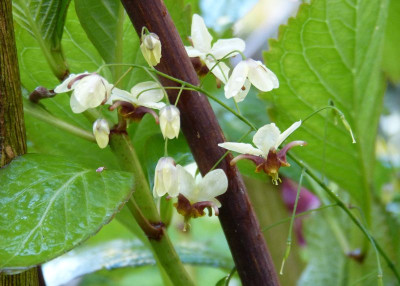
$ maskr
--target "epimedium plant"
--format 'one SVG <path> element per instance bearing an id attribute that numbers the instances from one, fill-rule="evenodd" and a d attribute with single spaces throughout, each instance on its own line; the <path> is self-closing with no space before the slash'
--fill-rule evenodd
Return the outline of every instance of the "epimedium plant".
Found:
<path id="1" fill-rule="evenodd" d="M 184 217 L 185 229 L 189 229 L 190 220 L 212 214 L 217 215 L 224 206 L 217 198 L 228 190 L 229 178 L 218 165 L 224 157 L 215 158 L 215 164 L 203 177 L 192 161 L 187 143 L 179 134 L 181 125 L 179 101 L 188 90 L 201 92 L 237 118 L 238 124 L 244 124 L 254 132 L 253 145 L 246 143 L 249 133 L 213 147 L 242 154 L 229 162 L 232 166 L 242 159 L 250 159 L 255 165 L 250 172 L 263 171 L 270 176 L 274 184 L 280 183 L 279 167 L 289 167 L 287 156 L 311 179 L 311 185 L 323 201 L 333 200 L 343 211 L 341 219 L 354 222 L 363 234 L 364 238 L 352 228 L 355 246 L 361 248 L 361 253 L 374 261 L 378 283 L 382 283 L 381 254 L 395 276 L 399 277 L 392 259 L 375 239 L 373 210 L 377 204 L 372 199 L 371 179 L 372 169 L 374 136 L 369 135 L 369 128 L 376 128 L 383 82 L 379 75 L 380 41 L 389 1 L 347 3 L 316 0 L 302 6 L 297 16 L 281 29 L 279 40 L 271 42 L 271 50 L 265 54 L 266 64 L 244 57 L 245 42 L 238 38 L 214 40 L 202 18 L 193 14 L 189 41 L 189 17 L 185 20 L 175 18 L 177 27 L 185 44 L 185 49 L 200 77 L 213 75 L 207 86 L 195 85 L 154 69 L 165 56 L 162 41 L 149 27 L 142 28 L 140 37 L 136 36 L 120 2 L 105 0 L 45 1 L 30 0 L 28 5 L 22 1 L 14 1 L 14 14 L 23 88 L 30 97 L 24 101 L 30 154 L 18 158 L 0 171 L 1 183 L 1 218 L 11 224 L 3 225 L 0 236 L 4 242 L 0 250 L 0 268 L 10 272 L 22 270 L 49 260 L 80 244 L 115 216 L 122 221 L 135 220 L 148 238 L 156 262 L 169 281 L 176 285 L 189 285 L 193 284 L 163 227 L 170 220 L 171 212 L 162 212 L 166 208 L 173 208 Z M 240 108 L 253 93 L 249 92 L 252 86 L 262 92 L 261 97 L 274 101 L 274 108 L 270 117 L 277 123 L 251 122 Z M 319 171 L 351 197 L 343 199 L 331 190 L 312 168 Z M 149 136 L 155 136 L 160 144 L 150 157 L 142 151 Z M 184 1 L 165 1 L 172 15 L 180 15 L 185 6 Z M 322 282 L 308 268 L 301 280 L 305 285 L 310 281 Z M 359 217 L 349 210 L 348 202 L 359 204 L 363 215 Z M 227 59 L 241 56 L 242 60 L 232 70 Z M 279 149 L 280 145 L 296 130 L 293 137 L 306 141 L 292 141 Z M 160 127 L 145 130 L 150 115 Z M 337 21 L 335 10 L 347 11 L 344 21 Z M 176 101 L 172 103 L 166 93 L 171 90 L 178 91 Z M 307 145 L 293 155 L 288 152 L 291 147 Z M 175 82 L 178 86 L 162 85 L 162 78 Z M 373 7 L 380 7 L 374 17 L 366 17 Z M 325 232 L 339 236 L 343 234 L 332 229 Z M 324 108 L 332 112 L 331 118 L 323 115 Z M 325 34 L 321 39 L 313 37 L 315 33 Z M 290 128 L 281 133 L 277 126 Z M 314 267 L 319 262 L 311 260 L 310 265 Z M 224 85 L 223 92 L 215 88 Z M 354 40 L 354 45 L 347 44 L 350 39 Z M 290 242 L 284 260 L 289 254 Z"/>

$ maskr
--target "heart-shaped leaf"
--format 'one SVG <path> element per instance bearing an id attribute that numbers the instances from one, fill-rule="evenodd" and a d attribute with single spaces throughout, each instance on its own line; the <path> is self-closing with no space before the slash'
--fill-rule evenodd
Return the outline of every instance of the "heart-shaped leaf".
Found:
<path id="1" fill-rule="evenodd" d="M 108 223 L 129 197 L 133 187 L 133 175 L 126 172 L 114 171 L 106 169 L 98 173 L 95 169 L 68 162 L 61 157 L 35 154 L 28 154 L 14 160 L 0 171 L 1 188 L 0 193 L 0 239 L 1 243 L 0 250 L 0 269 L 15 269 L 27 267 L 44 262 L 69 250 L 98 231 L 104 224 Z"/>

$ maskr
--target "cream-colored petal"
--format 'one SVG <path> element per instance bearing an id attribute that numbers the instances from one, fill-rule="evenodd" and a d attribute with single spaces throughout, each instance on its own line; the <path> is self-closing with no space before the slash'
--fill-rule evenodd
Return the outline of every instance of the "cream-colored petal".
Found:
<path id="1" fill-rule="evenodd" d="M 99 147 L 103 149 L 103 148 L 107 147 L 107 146 L 109 142 L 109 137 L 110 131 L 108 123 L 105 119 L 98 119 L 94 122 L 93 127 L 93 133 L 95 137 L 97 143 Z"/>
<path id="2" fill-rule="evenodd" d="M 211 45 L 212 37 L 207 28 L 202 17 L 196 14 L 194 14 L 192 20 L 191 33 L 191 37 L 193 44 L 194 48 L 202 52 L 207 52 L 211 50 Z"/>
<path id="3" fill-rule="evenodd" d="M 246 79 L 244 84 L 242 88 L 241 88 L 239 92 L 234 98 L 237 101 L 235 102 L 240 102 L 244 100 L 250 90 L 251 86 L 250 80 Z"/>
<path id="4" fill-rule="evenodd" d="M 243 154 L 247 154 L 254 155 L 258 156 L 263 155 L 263 152 L 260 150 L 254 147 L 250 144 L 245 143 L 227 142 L 223 143 L 218 144 L 218 146 L 231 151 L 237 152 Z"/>
<path id="5" fill-rule="evenodd" d="M 248 63 L 249 68 L 248 77 L 251 83 L 258 89 L 262 91 L 266 92 L 279 87 L 279 82 L 275 74 L 264 65 L 261 62 L 252 60 L 253 59 L 249 59 L 245 61 Z"/>
<path id="6" fill-rule="evenodd" d="M 225 97 L 227 98 L 231 98 L 237 96 L 241 90 L 245 83 L 248 73 L 249 69 L 248 66 L 245 61 L 241 61 L 233 70 L 232 73 L 227 82 L 224 88 L 225 92 Z"/>
<path id="7" fill-rule="evenodd" d="M 257 131 L 253 138 L 253 143 L 263 152 L 264 156 L 266 156 L 271 148 L 275 147 L 276 143 L 277 142 L 280 135 L 280 130 L 276 127 L 277 126 L 273 123 L 262 126 L 258 131 Z"/>
<path id="8" fill-rule="evenodd" d="M 221 62 L 218 63 L 218 65 L 216 65 L 216 61 L 212 60 L 208 57 L 209 58 L 205 59 L 205 63 L 209 70 L 220 80 L 221 80 L 225 85 L 227 81 L 229 76 L 230 69 L 225 63 Z"/>
<path id="9" fill-rule="evenodd" d="M 245 48 L 245 43 L 242 39 L 238 38 L 233 38 L 229 39 L 221 39 L 216 41 L 212 47 L 211 51 L 209 52 L 217 59 L 221 59 L 226 56 L 228 55 L 228 57 L 232 57 L 238 54 L 237 52 L 230 54 L 232 52 L 236 50 L 243 52 Z"/>
<path id="10" fill-rule="evenodd" d="M 215 169 L 205 175 L 197 186 L 198 190 L 198 201 L 212 201 L 215 197 L 220 195 L 226 192 L 228 187 L 228 181 L 227 177 L 225 173 L 222 169 Z"/>
<path id="11" fill-rule="evenodd" d="M 114 101 L 124 101 L 129 102 L 135 104 L 137 104 L 137 98 L 127 91 L 114 87 L 111 92 L 111 95 L 106 103 L 111 105 Z"/>
<path id="12" fill-rule="evenodd" d="M 170 157 L 161 157 L 158 162 L 155 171 L 155 178 L 154 182 L 153 195 L 156 197 L 160 197 L 168 193 L 170 197 L 174 197 L 178 195 L 178 175 L 174 160 Z"/>
<path id="13" fill-rule="evenodd" d="M 196 175 L 196 173 L 198 169 L 197 163 L 195 162 L 193 162 L 189 164 L 184 166 L 185 170 L 189 172 L 192 176 L 193 177 L 197 176 Z"/>
<path id="14" fill-rule="evenodd" d="M 151 81 L 145 81 L 147 82 L 142 82 L 137 84 L 131 89 L 131 93 L 134 97 L 138 99 L 138 105 L 142 105 L 146 103 L 151 103 L 158 102 L 163 99 L 164 95 L 162 88 L 157 82 Z"/>
<path id="15" fill-rule="evenodd" d="M 166 106 L 167 105 L 163 102 L 148 102 L 144 103 L 140 103 L 141 106 L 147 107 L 152 109 L 156 109 L 159 110 Z"/>
<path id="16" fill-rule="evenodd" d="M 301 126 L 301 120 L 298 121 L 294 123 L 287 129 L 282 133 L 280 135 L 275 145 L 276 150 L 285 140 L 288 137 L 298 128 Z"/>
<path id="17" fill-rule="evenodd" d="M 195 182 L 194 178 L 185 168 L 180 165 L 177 165 L 178 176 L 179 188 L 179 193 L 183 195 L 188 199 L 192 201 L 193 197 L 194 199 L 198 196 L 195 194 Z"/>
<path id="18" fill-rule="evenodd" d="M 180 113 L 178 108 L 173 105 L 168 105 L 161 109 L 159 118 L 161 131 L 164 137 L 170 139 L 177 138 L 179 134 L 180 128 Z"/>
<path id="19" fill-rule="evenodd" d="M 68 87 L 68 86 L 72 80 L 76 80 L 74 79 L 84 74 L 88 74 L 86 71 L 85 73 L 77 74 L 70 74 L 61 84 L 57 86 L 54 90 L 55 93 L 62 93 L 67 92 L 73 90 L 74 86 L 78 81 L 74 83 L 71 87 Z"/>
<path id="20" fill-rule="evenodd" d="M 153 33 L 149 33 L 151 34 L 147 34 L 142 37 L 142 42 L 140 46 L 140 48 L 145 59 L 150 66 L 155 66 L 160 62 L 161 56 L 161 43 L 158 36 Z"/>
<path id="21" fill-rule="evenodd" d="M 76 99 L 74 94 L 73 92 L 70 98 L 70 106 L 73 112 L 76 113 L 81 113 L 88 109 L 88 108 L 81 105 Z"/>
<path id="22" fill-rule="evenodd" d="M 189 57 L 199 57 L 204 56 L 206 55 L 202 52 L 198 50 L 193 47 L 189 46 L 185 46 L 185 49 Z"/>
<path id="23" fill-rule="evenodd" d="M 76 99 L 82 107 L 90 108 L 94 108 L 98 106 L 106 99 L 107 95 L 107 91 L 105 83 L 105 79 L 100 76 L 95 74 L 90 75 L 85 77 L 80 80 L 74 87 L 74 94 Z"/>

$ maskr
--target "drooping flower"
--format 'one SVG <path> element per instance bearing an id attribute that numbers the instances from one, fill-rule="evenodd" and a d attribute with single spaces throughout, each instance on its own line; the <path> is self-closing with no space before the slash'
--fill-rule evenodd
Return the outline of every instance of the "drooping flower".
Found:
<path id="1" fill-rule="evenodd" d="M 243 52 L 245 48 L 245 42 L 239 38 L 223 39 L 217 40 L 212 46 L 211 43 L 213 38 L 208 31 L 203 19 L 198 14 L 194 14 L 192 19 L 191 34 L 191 39 L 194 47 L 188 46 L 184 46 L 190 58 L 191 57 L 199 57 L 206 65 L 216 77 L 224 83 L 226 83 L 230 69 L 225 63 L 221 62 L 216 65 L 217 61 L 227 56 L 228 58 L 237 55 L 237 51 Z"/>
<path id="2" fill-rule="evenodd" d="M 173 105 L 167 105 L 160 110 L 160 114 L 159 118 L 160 122 L 160 127 L 164 138 L 172 139 L 174 138 L 178 138 L 180 129 L 180 113 L 178 108 Z"/>
<path id="3" fill-rule="evenodd" d="M 181 166 L 177 165 L 179 181 L 179 190 L 178 203 L 174 204 L 178 212 L 184 216 L 186 220 L 190 218 L 196 218 L 205 215 L 204 209 L 208 208 L 210 217 L 212 213 L 210 209 L 214 209 L 215 216 L 219 214 L 218 208 L 221 207 L 221 203 L 215 198 L 218 196 L 226 192 L 228 187 L 228 181 L 225 172 L 221 169 L 214 170 L 208 173 L 203 177 L 199 174 L 196 176 Z"/>
<path id="4" fill-rule="evenodd" d="M 110 130 L 107 120 L 103 119 L 98 119 L 94 122 L 93 127 L 93 133 L 95 137 L 97 143 L 100 148 L 106 148 L 109 142 L 109 138 Z"/>
<path id="5" fill-rule="evenodd" d="M 110 110 L 113 110 L 118 107 L 122 107 L 120 111 L 123 116 L 135 120 L 140 120 L 146 113 L 150 113 L 155 119 L 158 123 L 158 115 L 151 109 L 160 109 L 164 107 L 165 103 L 160 101 L 163 99 L 164 95 L 162 88 L 157 82 L 149 81 L 138 83 L 138 84 L 131 88 L 130 92 L 117 88 L 113 88 L 111 95 L 107 103 L 111 105 Z"/>
<path id="6" fill-rule="evenodd" d="M 142 42 L 140 46 L 140 48 L 145 59 L 150 66 L 155 66 L 160 62 L 161 56 L 161 43 L 158 36 L 154 33 L 150 33 L 148 34 L 144 34 L 142 37 Z"/>
<path id="7" fill-rule="evenodd" d="M 74 113 L 80 113 L 90 108 L 94 108 L 106 102 L 110 96 L 113 85 L 109 83 L 106 79 L 95 73 L 89 73 L 85 72 L 80 74 L 72 74 L 53 90 L 57 93 L 62 93 L 74 90 L 70 98 L 70 104 L 71 108 Z"/>
<path id="8" fill-rule="evenodd" d="M 252 161 L 256 164 L 256 172 L 263 170 L 272 177 L 273 184 L 277 184 L 279 180 L 278 171 L 281 166 L 290 166 L 286 159 L 286 154 L 288 150 L 295 146 L 301 146 L 306 145 L 306 141 L 293 141 L 284 146 L 279 152 L 277 148 L 284 142 L 286 138 L 298 128 L 301 126 L 301 120 L 291 125 L 288 129 L 281 133 L 274 123 L 268 124 L 260 128 L 253 137 L 253 142 L 256 148 L 250 144 L 245 143 L 227 142 L 218 144 L 220 147 L 243 154 L 238 156 L 231 161 L 231 165 L 242 159 L 248 159 Z"/>
<path id="9" fill-rule="evenodd" d="M 178 173 L 177 169 L 176 164 L 173 158 L 169 157 L 161 157 L 156 165 L 155 174 L 153 192 L 153 197 L 161 197 L 168 193 L 169 197 L 176 197 L 179 191 L 178 188 Z"/>
<path id="10" fill-rule="evenodd" d="M 247 59 L 238 63 L 233 70 L 231 75 L 224 88 L 226 98 L 235 98 L 236 102 L 243 101 L 249 91 L 251 84 L 252 84 L 258 89 L 262 91 L 266 92 L 279 87 L 279 83 L 278 79 L 275 74 L 259 61 L 256 61 L 252 59 Z"/>

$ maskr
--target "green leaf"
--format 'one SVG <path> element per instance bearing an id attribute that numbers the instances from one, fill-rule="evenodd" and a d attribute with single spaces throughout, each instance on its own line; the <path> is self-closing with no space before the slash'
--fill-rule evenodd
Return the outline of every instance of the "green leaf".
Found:
<path id="1" fill-rule="evenodd" d="M 350 193 L 352 197 L 364 210 L 368 219 L 370 211 L 370 195 L 374 166 L 374 149 L 378 120 L 382 106 L 383 82 L 380 72 L 381 46 L 384 32 L 388 1 L 375 0 L 345 1 L 312 0 L 310 4 L 302 4 L 296 18 L 290 20 L 287 26 L 281 27 L 278 40 L 270 41 L 271 50 L 264 54 L 267 65 L 279 76 L 280 88 L 263 97 L 273 99 L 274 106 L 273 113 L 278 126 L 282 131 L 295 121 L 306 117 L 316 110 L 327 105 L 330 100 L 344 113 L 355 134 L 357 144 L 352 144 L 349 133 L 338 118 L 334 119 L 331 110 L 320 113 L 309 120 L 297 131 L 290 138 L 309 142 L 306 147 L 294 149 L 293 152 L 310 166 L 318 170 Z"/>
<path id="2" fill-rule="evenodd" d="M 124 24 L 125 15 L 123 7 L 120 1 L 116 0 L 75 0 L 75 6 L 76 12 L 80 22 L 88 37 L 106 63 L 122 63 L 123 58 L 123 54 Z M 122 67 L 112 67 L 114 82 L 122 75 Z"/>
<path id="3" fill-rule="evenodd" d="M 80 22 L 88 37 L 103 58 L 108 63 L 113 63 L 117 62 L 118 54 L 121 52 L 117 49 L 122 47 L 121 43 L 122 39 L 122 25 L 124 18 L 123 8 L 120 1 L 116 0 L 75 0 L 75 9 Z"/>
<path id="4" fill-rule="evenodd" d="M 0 193 L 0 218 L 3 223 L 0 226 L 0 236 L 1 244 L 0 255 L 1 259 L 0 268 L 5 269 L 16 269 L 40 264 L 69 250 L 95 233 L 105 224 L 109 222 L 129 197 L 133 187 L 133 175 L 126 172 L 107 170 L 98 173 L 94 168 L 89 168 L 67 161 L 61 157 L 32 154 L 28 154 L 14 160 L 4 168 L 0 170 L 0 179 L 2 186 Z"/>
<path id="5" fill-rule="evenodd" d="M 37 39 L 40 47 L 43 51 L 46 58 L 52 70 L 59 79 L 63 79 L 68 72 L 68 68 L 66 64 L 60 42 L 62 37 L 64 24 L 67 10 L 70 0 L 27 0 L 13 0 L 14 17 L 19 26 L 29 32 L 33 37 Z"/>
<path id="6" fill-rule="evenodd" d="M 57 284 L 63 284 L 68 282 L 77 277 L 106 268 L 110 270 L 119 268 L 128 267 L 134 268 L 149 265 L 154 265 L 156 262 L 150 249 L 146 247 L 138 240 L 115 239 L 110 241 L 93 246 L 85 246 L 75 249 L 68 253 L 46 264 L 45 269 L 48 274 L 46 278 L 50 285 Z M 212 267 L 226 269 L 233 267 L 233 263 L 229 257 L 211 251 L 202 245 L 192 245 L 188 246 L 178 245 L 176 249 L 183 263 L 187 264 Z M 60 282 L 60 276 L 64 278 Z M 60 275 L 61 270 L 63 275 Z"/>
<path id="7" fill-rule="evenodd" d="M 400 11 L 400 1 L 396 0 L 391 0 L 390 3 L 386 29 L 385 36 L 383 57 L 383 61 L 382 65 L 385 73 L 392 82 L 397 83 L 400 81 L 400 48 L 399 50 L 400 42 L 400 33 L 398 32 L 400 29 L 400 19 L 399 15 Z"/>
<path id="8" fill-rule="evenodd" d="M 25 115 L 25 122 L 26 126 L 29 152 L 42 153 L 69 156 L 74 153 L 73 160 L 90 162 L 92 167 L 105 166 L 109 168 L 118 168 L 116 161 L 109 148 L 101 149 L 95 144 L 76 137 L 39 120 L 29 115 Z M 40 44 L 40 39 L 36 39 L 25 27 L 16 24 L 16 37 L 22 85 L 26 89 L 24 94 L 25 98 L 34 89 L 38 86 L 44 86 L 52 90 L 59 82 L 51 70 L 45 56 L 46 50 L 42 50 Z M 95 70 L 104 63 L 88 39 L 85 33 L 82 29 L 76 16 L 73 3 L 71 3 L 67 19 L 65 23 L 63 38 L 62 42 L 68 62 L 72 72 L 78 73 L 86 70 L 91 71 Z M 92 125 L 82 114 L 73 114 L 69 105 L 69 97 L 65 94 L 61 94 L 54 98 L 41 101 L 48 111 L 54 115 L 72 124 L 87 130 L 91 133 Z"/>
<path id="9" fill-rule="evenodd" d="M 346 269 L 346 258 L 340 245 L 328 222 L 324 218 L 321 213 L 317 213 L 307 220 L 305 226 L 305 236 L 307 243 L 306 255 L 308 262 L 307 266 L 303 272 L 298 282 L 298 286 L 315 285 L 333 286 L 348 285 L 345 283 Z M 339 210 L 323 210 L 324 214 L 340 219 L 346 225 L 345 215 Z"/>
<path id="10" fill-rule="evenodd" d="M 192 10 L 196 10 L 196 1 L 172 0 L 166 0 L 164 2 L 167 8 L 182 39 L 185 44 L 190 45 L 189 38 L 191 32 L 191 28 Z"/>

